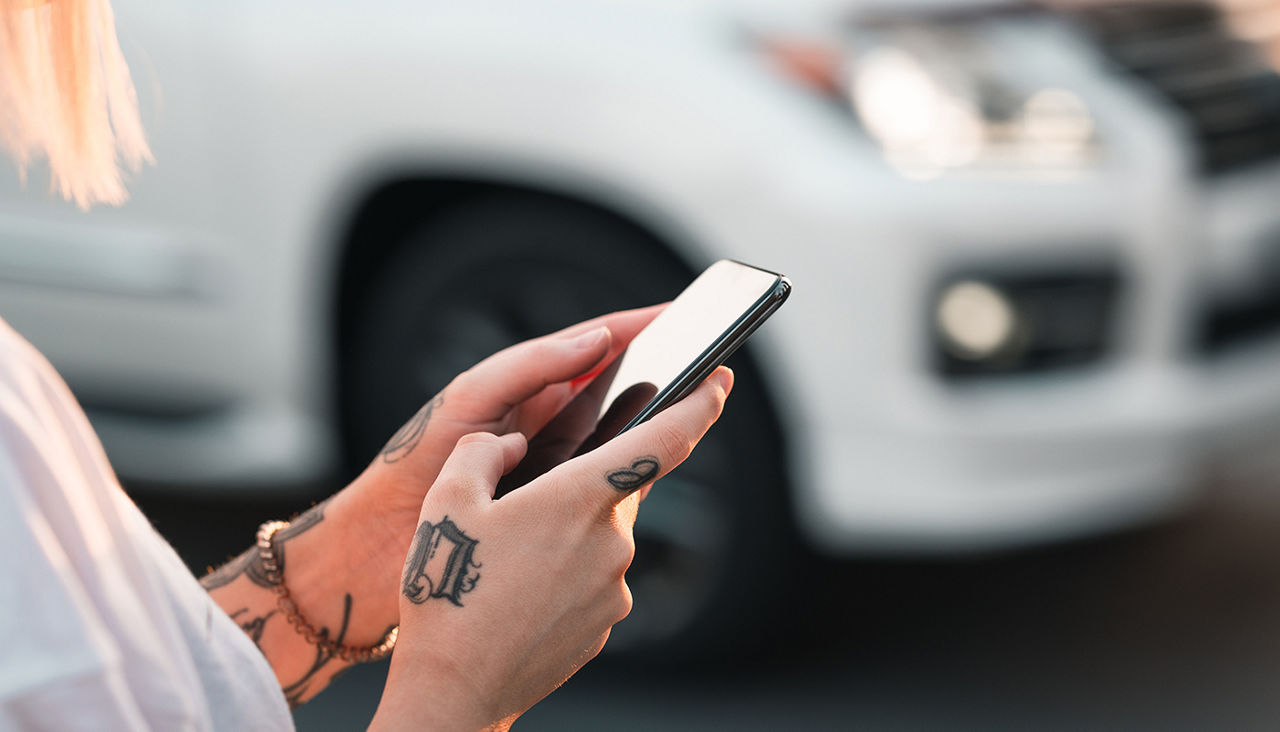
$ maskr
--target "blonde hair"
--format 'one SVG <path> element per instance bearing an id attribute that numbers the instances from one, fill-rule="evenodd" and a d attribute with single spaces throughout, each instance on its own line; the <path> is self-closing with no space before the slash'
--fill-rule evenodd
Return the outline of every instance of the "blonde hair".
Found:
<path id="1" fill-rule="evenodd" d="M 0 142 L 11 151 L 22 179 L 34 158 L 46 157 L 50 167 L 52 189 L 85 210 L 95 203 L 120 204 L 127 198 L 121 164 L 135 170 L 152 159 L 139 118 L 136 93 L 116 36 L 114 16 L 108 0 L 0 0 Z"/>

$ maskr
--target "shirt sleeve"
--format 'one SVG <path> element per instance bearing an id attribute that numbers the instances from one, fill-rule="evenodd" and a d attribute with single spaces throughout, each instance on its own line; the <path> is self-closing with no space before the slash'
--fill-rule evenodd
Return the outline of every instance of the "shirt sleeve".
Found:
<path id="1" fill-rule="evenodd" d="M 85 457 L 86 446 L 78 444 L 64 426 L 66 406 L 49 392 L 53 386 L 36 363 L 0 359 L 0 578 L 0 649 L 0 729 L 209 729 L 211 724 L 196 674 L 165 626 L 173 624 L 158 612 L 146 565 L 138 560 L 137 547 L 117 508 L 118 484 Z"/>
<path id="2" fill-rule="evenodd" d="M 291 730 L 293 721 L 273 671 L 251 640 L 222 612 L 121 488 L 82 409 L 49 363 L 0 319 L 0 730 Z"/>

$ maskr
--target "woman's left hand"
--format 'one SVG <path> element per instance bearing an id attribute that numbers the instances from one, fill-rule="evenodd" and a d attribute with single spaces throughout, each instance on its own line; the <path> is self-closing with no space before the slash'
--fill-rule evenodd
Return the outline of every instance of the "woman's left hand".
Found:
<path id="1" fill-rule="evenodd" d="M 318 636 L 347 646 L 368 647 L 379 643 L 399 618 L 400 574 L 426 495 L 461 437 L 469 433 L 522 434 L 530 447 L 524 475 L 548 469 L 570 457 L 594 426 L 604 383 L 592 381 L 663 308 L 658 306 L 608 315 L 503 350 L 458 376 L 404 425 L 355 481 L 324 503 L 317 505 L 277 532 L 272 543 L 276 562 L 290 593 L 288 605 L 307 620 Z M 259 549 L 254 547 L 201 580 L 216 602 L 245 630 L 268 658 L 290 703 L 303 703 L 321 690 L 347 664 L 294 629 L 281 611 L 286 601 L 277 599 Z"/>

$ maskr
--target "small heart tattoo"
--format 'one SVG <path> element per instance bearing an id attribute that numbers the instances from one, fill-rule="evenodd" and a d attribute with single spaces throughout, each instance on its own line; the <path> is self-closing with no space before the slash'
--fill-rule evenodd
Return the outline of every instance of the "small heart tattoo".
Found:
<path id="1" fill-rule="evenodd" d="M 624 468 L 609 472 L 606 476 L 609 483 L 617 490 L 629 493 L 638 489 L 654 479 L 659 472 L 660 468 L 657 458 L 653 456 L 645 456 L 636 459 L 628 468 Z"/>

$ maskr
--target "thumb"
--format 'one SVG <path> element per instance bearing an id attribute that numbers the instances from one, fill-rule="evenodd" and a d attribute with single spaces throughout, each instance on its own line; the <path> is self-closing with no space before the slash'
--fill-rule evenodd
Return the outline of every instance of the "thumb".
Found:
<path id="1" fill-rule="evenodd" d="M 515 467 L 524 456 L 527 446 L 525 438 L 517 432 L 501 436 L 480 432 L 466 435 L 460 439 L 441 469 L 423 507 L 424 514 L 428 503 L 442 501 L 480 502 L 492 499 L 496 485 L 502 476 Z"/>

